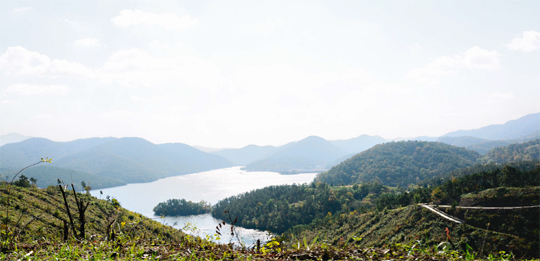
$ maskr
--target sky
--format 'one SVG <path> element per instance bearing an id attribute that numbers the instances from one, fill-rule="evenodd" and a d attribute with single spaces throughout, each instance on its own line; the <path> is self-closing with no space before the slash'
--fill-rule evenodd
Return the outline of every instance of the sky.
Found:
<path id="1" fill-rule="evenodd" d="M 13 133 L 62 141 L 93 137 L 140 137 L 155 143 L 177 142 L 216 148 L 237 148 L 251 144 L 264 145 L 280 145 L 314 135 L 330 140 L 347 139 L 364 134 L 381 136 L 387 139 L 399 137 L 440 136 L 452 131 L 503 123 L 540 110 L 540 1 L 300 1 L 83 1 L 23 1 L 1 0 L 0 8 L 0 135 Z"/>

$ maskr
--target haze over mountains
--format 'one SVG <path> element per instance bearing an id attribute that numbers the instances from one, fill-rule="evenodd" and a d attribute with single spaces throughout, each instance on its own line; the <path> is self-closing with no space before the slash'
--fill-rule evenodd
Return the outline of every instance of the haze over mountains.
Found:
<path id="1" fill-rule="evenodd" d="M 12 133 L 8 134 L 0 136 L 0 146 L 2 146 L 6 144 L 19 142 L 32 137 L 25 136 L 15 133 Z"/>
<path id="2" fill-rule="evenodd" d="M 328 169 L 351 157 L 376 145 L 391 141 L 378 136 L 362 135 L 356 138 L 345 140 L 327 141 L 322 138 L 312 136 L 297 142 L 293 142 L 279 147 L 250 145 L 239 149 L 229 149 L 212 152 L 228 159 L 238 165 L 246 166 L 246 170 L 259 171 L 273 171 L 284 173 L 304 172 L 309 171 L 314 172 Z M 478 153 L 483 154 L 496 147 L 535 139 L 540 137 L 540 113 L 534 113 L 503 124 L 492 125 L 473 130 L 463 130 L 452 132 L 441 137 L 429 137 L 423 136 L 397 140 L 436 141 L 477 151 Z"/>
<path id="3" fill-rule="evenodd" d="M 24 172 L 35 176 L 37 170 L 49 172 L 51 167 L 55 167 L 57 171 L 65 177 L 65 171 L 74 172 L 76 177 L 86 181 L 94 181 L 90 184 L 96 188 L 103 186 L 120 185 L 128 183 L 147 182 L 170 176 L 179 175 L 234 166 L 233 163 L 217 155 L 206 153 L 184 144 L 174 143 L 157 145 L 140 138 L 94 138 L 77 140 L 69 142 L 56 142 L 41 138 L 31 138 L 18 143 L 6 144 L 0 148 L 0 167 L 4 176 L 13 175 L 15 171 L 36 162 L 42 157 L 46 156 L 53 159 L 53 164 L 43 165 Z M 40 178 L 36 177 L 40 186 L 55 184 L 56 178 L 51 182 L 40 183 Z M 75 180 L 77 185 L 82 180 Z"/>
<path id="4" fill-rule="evenodd" d="M 166 177 L 240 165 L 251 171 L 273 171 L 282 173 L 315 172 L 325 171 L 345 160 L 378 144 L 391 142 L 379 136 L 360 135 L 354 139 L 329 141 L 317 136 L 311 136 L 299 141 L 289 143 L 280 147 L 251 145 L 238 149 L 225 149 L 208 153 L 182 143 L 154 144 L 141 138 L 97 138 L 81 139 L 68 142 L 57 142 L 42 138 L 29 138 L 15 133 L 0 137 L 0 141 L 11 142 L 0 147 L 0 173 L 3 177 L 11 175 L 16 171 L 37 161 L 42 157 L 53 158 L 53 163 L 30 169 L 24 172 L 38 179 L 38 186 L 53 185 L 57 178 L 48 178 L 44 173 L 56 173 L 59 178 L 69 180 L 92 180 L 94 188 L 116 186 L 128 183 L 152 181 Z M 471 150 L 484 154 L 493 148 L 540 138 L 540 113 L 534 113 L 503 124 L 492 125 L 473 130 L 462 130 L 449 133 L 440 137 L 417 137 L 406 140 L 436 141 Z"/>

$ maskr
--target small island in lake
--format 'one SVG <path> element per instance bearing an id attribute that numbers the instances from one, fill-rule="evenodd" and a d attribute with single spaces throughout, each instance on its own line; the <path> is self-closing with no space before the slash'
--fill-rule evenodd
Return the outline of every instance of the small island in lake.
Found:
<path id="1" fill-rule="evenodd" d="M 180 216 L 195 215 L 207 213 L 211 212 L 211 204 L 203 200 L 197 203 L 197 202 L 188 201 L 184 199 L 171 199 L 160 203 L 155 207 L 153 209 L 155 215 L 166 216 Z"/>

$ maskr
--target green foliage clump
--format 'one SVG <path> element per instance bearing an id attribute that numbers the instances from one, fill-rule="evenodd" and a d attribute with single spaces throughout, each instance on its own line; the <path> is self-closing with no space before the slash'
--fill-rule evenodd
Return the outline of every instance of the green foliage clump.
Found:
<path id="1" fill-rule="evenodd" d="M 370 149 L 354 156 L 338 165 L 333 167 L 328 171 L 317 175 L 316 181 L 337 184 L 346 184 L 363 183 L 376 181 L 388 186 L 397 186 L 406 187 L 412 184 L 416 184 L 456 169 L 467 167 L 473 165 L 480 156 L 477 152 L 454 146 L 438 142 L 429 142 L 403 141 L 401 142 L 393 142 L 377 145 Z"/>
<path id="2" fill-rule="evenodd" d="M 13 184 L 15 186 L 29 188 L 27 187 L 31 187 L 31 184 L 29 178 L 24 175 L 20 175 L 18 180 L 14 181 Z"/>
<path id="3" fill-rule="evenodd" d="M 207 213 L 211 212 L 211 206 L 208 202 L 204 201 L 196 202 L 188 201 L 184 199 L 171 199 L 160 203 L 153 208 L 155 215 L 166 216 L 178 216 L 195 215 Z"/>

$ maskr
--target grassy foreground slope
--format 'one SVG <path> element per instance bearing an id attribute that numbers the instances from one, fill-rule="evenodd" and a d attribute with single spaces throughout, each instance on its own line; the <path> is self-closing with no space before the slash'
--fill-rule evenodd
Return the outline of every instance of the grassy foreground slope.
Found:
<path id="1" fill-rule="evenodd" d="M 529 241 L 525 238 L 475 227 L 467 224 L 458 224 L 444 219 L 417 205 L 412 205 L 407 207 L 377 212 L 359 213 L 355 212 L 345 213 L 334 217 L 330 216 L 318 222 L 305 226 L 299 226 L 291 230 L 287 236 L 298 238 L 305 238 L 309 241 L 316 239 L 334 244 L 353 244 L 360 248 L 371 247 L 387 247 L 397 244 L 412 245 L 417 244 L 418 248 L 434 247 L 443 242 L 452 242 L 454 248 L 460 248 L 466 250 L 470 247 L 484 254 L 491 253 L 497 253 L 501 251 L 510 252 L 519 257 L 526 255 L 537 256 L 538 241 Z M 450 234 L 445 233 L 447 227 Z"/>
<path id="2" fill-rule="evenodd" d="M 86 214 L 88 223 L 86 234 L 77 238 L 70 232 L 67 240 L 63 239 L 63 220 L 69 219 L 63 210 L 63 203 L 58 190 L 13 187 L 9 190 L 5 183 L 0 183 L 0 192 L 2 223 L 0 227 L 0 260 L 345 260 L 379 260 L 383 257 L 395 260 L 462 260 L 463 254 L 455 251 L 438 251 L 425 248 L 421 253 L 409 246 L 399 245 L 391 246 L 391 251 L 387 248 L 362 248 L 352 245 L 333 245 L 311 241 L 303 245 L 287 245 L 275 240 L 267 243 L 262 243 L 260 247 L 243 247 L 235 248 L 230 244 L 217 244 L 206 240 L 191 236 L 120 207 L 115 200 L 106 201 L 78 194 L 82 198 L 90 203 Z M 68 199 L 70 210 L 75 210 L 75 203 L 71 190 Z M 72 212 L 75 220 L 77 220 L 77 214 Z M 81 224 L 76 222 L 76 227 Z"/>

